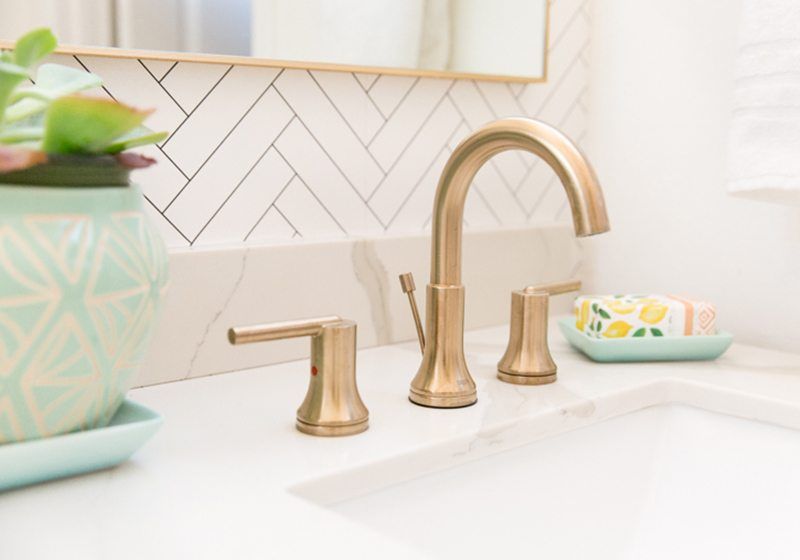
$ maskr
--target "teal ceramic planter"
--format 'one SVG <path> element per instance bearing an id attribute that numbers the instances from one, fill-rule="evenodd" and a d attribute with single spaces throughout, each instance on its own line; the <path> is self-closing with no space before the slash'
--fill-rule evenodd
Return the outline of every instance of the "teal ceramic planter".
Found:
<path id="1" fill-rule="evenodd" d="M 162 240 L 142 211 L 142 195 L 138 187 L 46 187 L 0 185 L 0 444 L 51 436 L 78 430 L 105 426 L 116 412 L 146 355 L 167 281 L 167 257 Z"/>

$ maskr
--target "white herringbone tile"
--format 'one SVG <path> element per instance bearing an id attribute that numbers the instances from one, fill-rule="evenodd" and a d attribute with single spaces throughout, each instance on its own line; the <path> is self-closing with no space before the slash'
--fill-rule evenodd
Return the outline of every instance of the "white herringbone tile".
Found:
<path id="1" fill-rule="evenodd" d="M 196 108 L 207 92 L 211 90 L 216 82 L 220 80 L 228 68 L 224 65 L 214 65 L 184 61 L 176 64 L 160 82 L 163 86 L 186 113 L 191 113 Z"/>
<path id="2" fill-rule="evenodd" d="M 249 242 L 258 243 L 262 243 L 280 240 L 285 240 L 293 238 L 297 233 L 294 227 L 284 218 L 276 207 L 270 206 L 263 216 L 244 239 Z"/>
<path id="3" fill-rule="evenodd" d="M 184 172 L 187 176 L 192 177 L 217 148 L 278 74 L 279 70 L 273 68 L 234 66 L 228 70 L 216 87 L 208 92 L 203 100 L 185 121 L 164 144 L 164 151 Z"/>
<path id="4" fill-rule="evenodd" d="M 294 119 L 274 144 L 282 156 L 340 225 L 343 231 L 351 235 L 356 235 L 383 230 L 383 226 L 350 184 L 346 180 L 299 119 Z M 303 234 L 303 230 L 288 216 L 292 224 Z"/>
<path id="5" fill-rule="evenodd" d="M 382 113 L 384 117 L 389 117 L 394 111 L 418 78 L 408 76 L 380 75 L 368 88 L 369 94 L 376 106 Z"/>
<path id="6" fill-rule="evenodd" d="M 164 76 L 176 63 L 168 60 L 161 60 L 141 59 L 142 63 L 147 67 L 150 72 L 159 82 Z"/>
<path id="7" fill-rule="evenodd" d="M 368 143 L 374 136 L 383 124 L 385 120 L 366 92 L 359 83 L 354 74 L 341 72 L 321 71 L 312 71 L 311 74 L 342 116 L 344 120 L 352 129 L 364 144 Z"/>
<path id="8" fill-rule="evenodd" d="M 400 208 L 401 203 L 415 187 L 437 156 L 437 151 L 441 150 L 458 126 L 461 118 L 449 99 L 444 98 L 420 130 L 420 132 L 402 153 L 384 181 L 370 200 L 370 204 L 384 224 L 388 224 Z"/>
<path id="9" fill-rule="evenodd" d="M 451 152 L 446 146 L 441 148 L 440 153 L 435 157 L 422 176 L 416 183 L 413 188 L 408 194 L 389 224 L 388 230 L 397 233 L 419 233 L 432 214 L 432 204 L 440 173 Z"/>
<path id="10" fill-rule="evenodd" d="M 317 239 L 322 238 L 336 238 L 343 237 L 347 234 L 321 203 L 299 177 L 294 177 L 274 205 L 294 228 L 305 238 Z"/>
<path id="11" fill-rule="evenodd" d="M 388 170 L 395 162 L 411 140 L 418 134 L 421 127 L 445 94 L 452 81 L 440 79 L 422 78 L 417 82 L 370 144 L 369 148 L 384 170 Z"/>
<path id="12" fill-rule="evenodd" d="M 163 211 L 186 184 L 188 180 L 182 173 L 170 160 L 166 158 L 157 146 L 144 146 L 136 149 L 140 153 L 156 160 L 159 164 L 137 171 L 135 175 L 136 180 L 141 184 L 144 193 L 160 211 Z"/>
<path id="13" fill-rule="evenodd" d="M 474 187 L 480 191 L 487 204 L 503 225 L 520 225 L 526 223 L 527 217 L 520 203 L 506 185 L 493 165 L 484 165 L 477 173 L 474 180 Z"/>
<path id="14" fill-rule="evenodd" d="M 166 215 L 189 239 L 194 240 L 209 221 L 219 210 L 280 133 L 293 117 L 293 113 L 271 86 L 257 101 L 231 132 L 228 138 L 209 158 L 167 210 Z"/>
<path id="15" fill-rule="evenodd" d="M 197 238 L 196 242 L 200 244 L 216 242 L 235 242 L 242 241 L 258 223 L 264 214 L 264 209 L 270 207 L 295 174 L 275 149 L 270 147 L 262 156 Z"/>
<path id="16" fill-rule="evenodd" d="M 360 73 L 356 72 L 353 75 L 359 82 L 365 91 L 370 89 L 373 84 L 380 74 L 374 74 Z"/>
<path id="17" fill-rule="evenodd" d="M 383 173 L 360 140 L 306 70 L 287 70 L 275 81 L 275 86 L 319 144 L 348 180 L 363 196 L 368 196 L 382 178 Z"/>
<path id="18" fill-rule="evenodd" d="M 552 0 L 547 82 L 526 84 L 326 71 L 313 71 L 207 63 L 125 59 L 91 56 L 53 55 L 56 62 L 97 72 L 105 78 L 105 89 L 90 93 L 158 109 L 147 125 L 172 132 L 164 144 L 138 150 L 160 160 L 160 165 L 135 174 L 147 199 L 147 209 L 171 247 L 222 243 L 267 243 L 299 237 L 317 238 L 429 231 L 434 192 L 444 163 L 458 143 L 472 131 L 497 118 L 522 114 L 552 123 L 580 145 L 586 138 L 589 26 L 586 0 Z M 513 151 L 498 154 L 478 173 L 464 209 L 466 227 L 494 227 L 568 220 L 564 192 L 550 166 L 531 154 Z"/>

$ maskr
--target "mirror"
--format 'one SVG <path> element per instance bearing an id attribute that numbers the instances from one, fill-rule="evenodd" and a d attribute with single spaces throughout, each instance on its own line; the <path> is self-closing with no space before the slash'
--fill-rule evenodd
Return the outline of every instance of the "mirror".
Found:
<path id="1" fill-rule="evenodd" d="M 463 76 L 506 79 L 510 81 L 541 81 L 546 77 L 545 50 L 547 36 L 548 4 L 546 0 L 0 0 L 0 41 L 9 42 L 33 27 L 50 26 L 63 44 L 87 47 L 111 47 L 224 55 L 240 55 L 288 62 L 306 67 L 411 74 Z"/>

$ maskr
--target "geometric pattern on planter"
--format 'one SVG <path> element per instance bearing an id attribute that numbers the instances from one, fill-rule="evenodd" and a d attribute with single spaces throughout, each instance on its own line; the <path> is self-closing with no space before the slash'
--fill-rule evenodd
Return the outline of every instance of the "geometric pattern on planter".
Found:
<path id="1" fill-rule="evenodd" d="M 144 358 L 160 299 L 166 286 L 166 253 L 157 233 L 140 210 L 106 212 L 99 208 L 96 214 L 5 214 L 0 229 L 0 444 L 106 425 L 132 384 L 134 373 Z M 8 187 L 0 186 L 0 197 Z"/>

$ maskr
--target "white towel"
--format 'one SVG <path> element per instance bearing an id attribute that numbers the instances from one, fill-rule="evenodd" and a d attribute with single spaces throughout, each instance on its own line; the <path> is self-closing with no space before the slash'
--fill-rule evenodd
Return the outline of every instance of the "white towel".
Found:
<path id="1" fill-rule="evenodd" d="M 729 192 L 766 201 L 800 204 L 800 2 L 796 0 L 744 0 L 743 5 L 734 93 L 734 106 L 731 131 Z"/>

